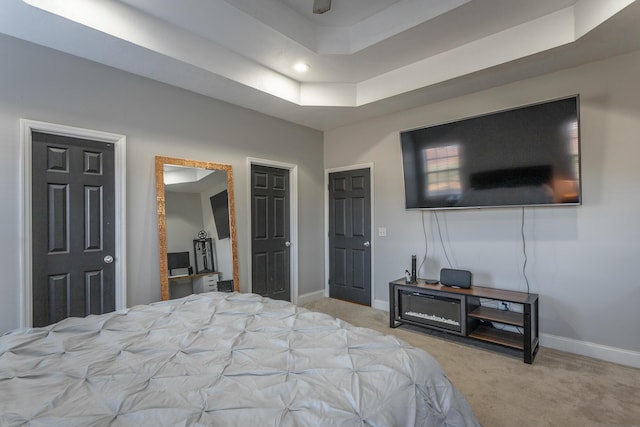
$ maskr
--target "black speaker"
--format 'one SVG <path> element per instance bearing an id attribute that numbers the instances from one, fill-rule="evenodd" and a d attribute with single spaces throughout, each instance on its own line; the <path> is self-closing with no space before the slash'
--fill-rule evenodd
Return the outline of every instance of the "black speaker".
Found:
<path id="1" fill-rule="evenodd" d="M 411 264 L 411 281 L 412 283 L 416 283 L 417 281 L 417 259 L 416 255 L 412 255 Z"/>
<path id="2" fill-rule="evenodd" d="M 471 272 L 465 270 L 449 269 L 441 269 L 440 274 L 440 284 L 447 286 L 451 286 L 463 288 L 471 288 Z"/>

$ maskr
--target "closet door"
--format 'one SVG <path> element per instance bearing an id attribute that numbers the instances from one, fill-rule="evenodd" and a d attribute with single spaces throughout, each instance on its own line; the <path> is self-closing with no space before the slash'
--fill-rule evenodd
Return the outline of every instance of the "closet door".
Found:
<path id="1" fill-rule="evenodd" d="M 44 326 L 72 316 L 83 317 L 90 314 L 100 314 L 115 310 L 115 213 L 114 144 L 69 137 L 33 132 L 32 137 L 32 263 L 33 327 Z"/>
<path id="2" fill-rule="evenodd" d="M 291 301 L 290 267 L 290 203 L 289 170 L 253 164 L 251 168 L 251 186 L 252 260 L 252 291 L 261 295 L 276 299 Z"/>
<path id="3" fill-rule="evenodd" d="M 365 305 L 371 305 L 371 207 L 370 168 L 329 173 L 329 289 L 331 297 L 345 300 Z"/>

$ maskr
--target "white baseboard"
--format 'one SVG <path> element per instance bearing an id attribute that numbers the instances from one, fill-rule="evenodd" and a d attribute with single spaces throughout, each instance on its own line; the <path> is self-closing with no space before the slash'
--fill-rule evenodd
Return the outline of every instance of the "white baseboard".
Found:
<path id="1" fill-rule="evenodd" d="M 373 304 L 373 308 L 384 311 L 389 312 L 389 301 L 379 300 L 374 300 Z"/>
<path id="2" fill-rule="evenodd" d="M 325 291 L 323 290 L 319 290 L 321 291 L 317 291 L 301 295 L 298 295 L 297 304 L 299 305 L 311 302 L 325 297 Z"/>
<path id="3" fill-rule="evenodd" d="M 581 355 L 623 365 L 640 368 L 640 352 L 622 349 L 574 339 L 547 334 L 540 334 L 540 345 L 546 347 L 558 350 Z"/>
<path id="4" fill-rule="evenodd" d="M 540 336 L 540 345 L 545 347 L 606 361 L 636 368 L 640 368 L 640 352 L 622 349 L 574 339 L 541 333 Z M 389 302 L 382 300 L 374 300 L 373 308 L 389 312 Z"/>

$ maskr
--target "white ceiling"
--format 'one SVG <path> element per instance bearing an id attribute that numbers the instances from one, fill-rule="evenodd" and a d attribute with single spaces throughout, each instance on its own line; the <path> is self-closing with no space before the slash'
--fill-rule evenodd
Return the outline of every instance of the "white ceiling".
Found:
<path id="1" fill-rule="evenodd" d="M 640 49 L 640 5 L 634 0 L 335 0 L 329 13 L 312 15 L 312 0 L 5 0 L 0 7 L 0 32 L 16 37 L 320 130 L 328 130 L 362 120 L 607 57 Z M 300 60 L 311 67 L 305 75 L 295 72 L 291 66 Z"/>

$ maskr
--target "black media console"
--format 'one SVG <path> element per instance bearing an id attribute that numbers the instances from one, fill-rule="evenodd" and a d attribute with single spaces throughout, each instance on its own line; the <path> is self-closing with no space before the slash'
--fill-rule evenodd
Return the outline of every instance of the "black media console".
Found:
<path id="1" fill-rule="evenodd" d="M 446 333 L 473 342 L 489 343 L 497 349 L 505 348 L 522 352 L 524 362 L 532 364 L 539 347 L 538 308 L 538 295 L 534 294 L 476 286 L 467 289 L 450 287 L 439 284 L 428 284 L 420 278 L 415 284 L 407 284 L 404 278 L 389 283 L 390 300 L 390 327 L 394 328 L 404 324 L 419 326 Z"/>

